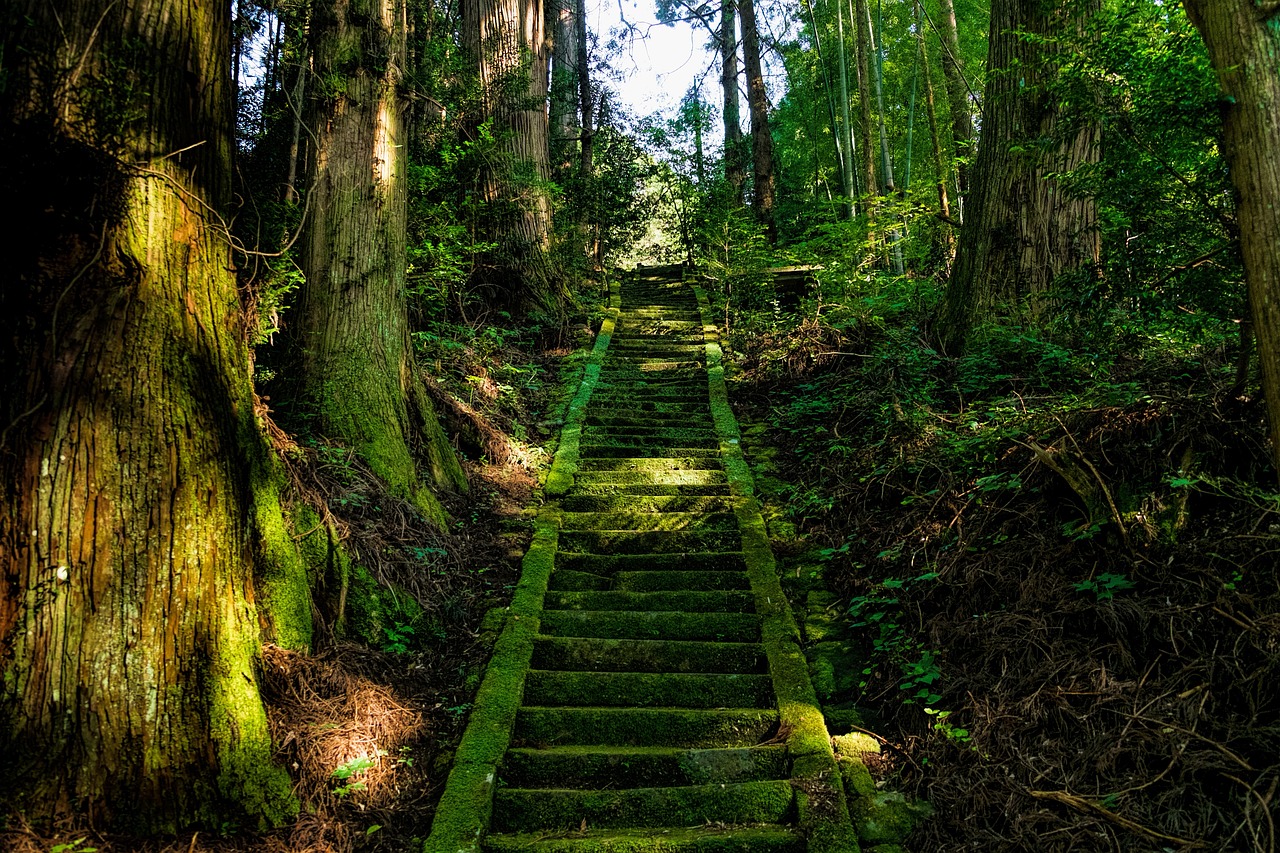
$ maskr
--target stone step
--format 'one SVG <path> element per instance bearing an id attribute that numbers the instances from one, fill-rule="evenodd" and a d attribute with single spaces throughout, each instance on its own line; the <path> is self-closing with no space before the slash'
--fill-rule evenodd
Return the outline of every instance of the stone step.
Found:
<path id="1" fill-rule="evenodd" d="M 620 611 L 544 610 L 540 622 L 540 632 L 546 636 L 633 639 L 703 640 L 751 643 L 760 640 L 760 625 L 758 617 L 752 613 L 693 613 L 682 611 Z"/>
<path id="2" fill-rule="evenodd" d="M 660 486 L 705 486 L 728 485 L 727 475 L 722 471 L 706 470 L 680 470 L 676 471 L 643 472 L 629 471 L 581 472 L 575 476 L 575 486 L 588 487 L 600 485 L 618 486 L 637 485 Z"/>
<path id="3" fill-rule="evenodd" d="M 591 591 L 618 590 L 632 592 L 749 590 L 749 578 L 742 572 L 710 571 L 650 571 L 630 572 L 608 575 L 557 569 L 551 578 L 550 589 L 557 591 Z"/>
<path id="4" fill-rule="evenodd" d="M 754 599 L 746 592 L 734 590 L 710 591 L 679 591 L 633 592 L 617 590 L 587 591 L 569 591 L 549 590 L 545 597 L 545 608 L 549 610 L 630 610 L 651 610 L 717 613 L 749 613 L 754 611 Z"/>
<path id="5" fill-rule="evenodd" d="M 741 548 L 741 536 L 738 530 L 714 530 L 641 531 L 592 531 L 582 530 L 562 531 L 559 538 L 560 547 L 570 552 L 608 554 L 636 554 L 685 553 L 705 551 L 733 551 Z M 653 476 L 670 476 L 683 473 L 716 473 L 712 472 L 655 472 Z M 627 472 L 610 472 L 612 476 L 625 476 Z"/>
<path id="6" fill-rule="evenodd" d="M 618 531 L 701 530 L 737 530 L 737 517 L 732 512 L 672 512 L 650 513 L 616 512 L 561 512 L 561 527 L 563 531 L 577 530 L 594 531 L 614 530 Z"/>
<path id="7" fill-rule="evenodd" d="M 506 786 L 518 788 L 638 787 L 711 784 L 786 778 L 788 770 L 786 750 L 780 743 L 759 746 L 724 749 L 687 749 L 664 747 L 604 747 L 596 746 L 556 747 L 544 749 L 517 748 L 509 751 L 503 765 L 502 780 Z"/>
<path id="8" fill-rule="evenodd" d="M 708 551 L 684 553 L 654 554 L 592 554 L 563 551 L 556 556 L 556 570 L 569 570 L 609 575 L 621 572 L 666 571 L 746 571 L 746 563 L 741 551 Z"/>
<path id="9" fill-rule="evenodd" d="M 712 484 L 663 484 L 641 483 L 614 483 L 607 481 L 596 483 L 584 483 L 579 479 L 570 492 L 571 496 L 730 496 L 730 488 L 727 482 Z"/>
<path id="10" fill-rule="evenodd" d="M 768 708 L 775 706 L 772 679 L 766 674 L 748 674 L 531 670 L 526 678 L 523 703 L 537 706 L 677 707 L 696 708 L 751 707 Z M 677 784 L 673 780 L 661 784 Z"/>
<path id="11" fill-rule="evenodd" d="M 619 830 L 587 830 L 548 835 L 543 833 L 489 835 L 482 841 L 482 850 L 488 853 L 803 853 L 807 844 L 798 831 L 781 827 L 704 827 Z"/>
<path id="12" fill-rule="evenodd" d="M 737 498 L 627 495 L 594 496 L 590 495 L 570 495 L 561 500 L 561 508 L 568 512 L 627 512 L 635 514 L 646 513 L 696 512 L 729 512 L 740 502 Z"/>
<path id="13" fill-rule="evenodd" d="M 763 648 L 759 644 L 709 641 L 583 638 L 541 635 L 535 638 L 532 665 L 536 669 L 620 673 L 720 673 L 759 674 L 768 670 Z"/>
<path id="14" fill-rule="evenodd" d="M 580 446 L 579 470 L 718 470 L 723 468 L 718 453 L 709 455 L 706 448 L 691 447 L 623 446 L 591 443 L 583 441 Z"/>
<path id="15" fill-rule="evenodd" d="M 657 708 L 569 708 L 525 706 L 518 710 L 514 733 L 514 746 L 541 747 L 582 745 L 633 746 L 662 746 L 692 748 L 726 748 L 747 747 L 773 741 L 777 733 L 778 712 L 766 709 L 679 709 Z"/>
<path id="16" fill-rule="evenodd" d="M 597 791 L 564 789 L 498 789 L 494 801 L 494 829 L 501 832 L 548 830 L 580 830 L 583 825 L 600 828 L 625 828 L 729 824 L 778 823 L 790 818 L 794 808 L 794 793 L 788 780 L 775 781 Z"/>

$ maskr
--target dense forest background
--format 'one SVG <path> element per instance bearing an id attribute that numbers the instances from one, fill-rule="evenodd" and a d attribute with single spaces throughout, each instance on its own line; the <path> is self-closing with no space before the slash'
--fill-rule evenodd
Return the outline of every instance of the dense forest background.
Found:
<path id="1" fill-rule="evenodd" d="M 852 0 L 659 4 L 662 21 L 691 20 L 707 34 L 707 72 L 672 115 L 628 115 L 618 104 L 618 53 L 642 31 L 588 32 L 586 6 L 573 0 L 235 0 L 5 0 L 0 48 L 0 188 L 11 222 L 0 235 L 8 276 L 0 296 L 0 667 L 1 844 L 17 850 L 419 850 L 530 531 L 530 513 L 607 286 L 624 266 L 673 263 L 709 289 L 733 361 L 732 391 L 830 730 L 874 737 L 877 783 L 933 810 L 913 834 L 913 850 L 1275 850 L 1280 772 L 1280 215 L 1280 5 L 1268 0 Z"/>

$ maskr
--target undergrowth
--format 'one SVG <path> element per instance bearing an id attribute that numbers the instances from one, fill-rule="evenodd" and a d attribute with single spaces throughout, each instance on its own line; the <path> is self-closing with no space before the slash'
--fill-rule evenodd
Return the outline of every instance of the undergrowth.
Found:
<path id="1" fill-rule="evenodd" d="M 1275 850 L 1275 797 L 1280 778 L 1280 602 L 1275 570 L 1280 552 L 1280 497 L 1266 451 L 1261 401 L 1234 393 L 1236 341 L 1231 324 L 1115 323 L 1091 329 L 985 327 L 961 358 L 942 357 L 927 344 L 928 283 L 845 279 L 812 292 L 843 290 L 837 306 L 811 298 L 797 318 L 766 312 L 737 320 L 735 404 L 765 431 L 756 448 L 758 482 L 773 510 L 792 601 L 808 630 L 816 682 L 834 725 L 871 728 L 887 742 L 877 766 L 889 787 L 932 801 L 937 816 L 917 830 L 913 850 Z M 835 633 L 813 613 L 837 613 Z"/>

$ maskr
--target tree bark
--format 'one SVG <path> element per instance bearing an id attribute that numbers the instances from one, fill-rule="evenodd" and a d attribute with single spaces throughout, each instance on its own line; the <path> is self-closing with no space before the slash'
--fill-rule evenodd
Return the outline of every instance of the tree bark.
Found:
<path id="1" fill-rule="evenodd" d="M 1280 8 L 1271 2 L 1264 11 L 1251 0 L 1183 0 L 1189 17 L 1204 39 L 1220 85 L 1226 96 L 1224 119 L 1224 149 L 1236 193 L 1241 246 L 1269 421 L 1274 465 L 1280 473 L 1280 250 L 1280 214 L 1275 207 L 1280 196 Z"/>
<path id="2" fill-rule="evenodd" d="M 577 21 L 579 0 L 547 0 L 549 27 L 552 33 L 552 74 L 550 108 L 551 112 L 550 125 L 560 141 L 576 140 L 580 135 L 579 110 L 579 66 L 582 54 Z"/>
<path id="3" fill-rule="evenodd" d="M 259 637 L 253 570 L 258 561 L 253 522 L 281 523 L 276 494 L 265 474 L 267 447 L 256 423 L 249 359 L 228 241 L 233 115 L 229 8 L 227 3 L 87 0 L 76 3 L 7 3 L 0 25 L 7 84 L 0 93 L 0 194 L 11 223 L 0 236 L 8 277 L 0 299 L 0 485 L 0 767 L 0 798 L 36 822 L 80 811 L 95 825 L 145 832 L 173 832 L 188 826 L 277 824 L 297 810 L 287 775 L 276 767 L 258 685 Z"/>
<path id="4" fill-rule="evenodd" d="M 849 109 L 850 103 L 848 79 L 847 49 L 844 24 L 843 0 L 836 0 L 837 25 L 840 108 L 840 127 L 837 133 L 837 150 L 841 160 L 841 178 L 845 196 L 844 212 L 846 220 L 852 220 L 855 214 L 856 184 L 854 177 L 854 165 L 855 149 L 852 122 Z"/>
<path id="5" fill-rule="evenodd" d="M 865 206 L 869 214 L 875 207 L 871 200 L 880 193 L 877 177 L 875 147 L 873 141 L 873 120 L 871 106 L 870 38 L 868 25 L 869 11 L 866 0 L 857 0 L 852 9 L 856 26 L 856 58 L 861 125 L 860 131 L 862 178 L 864 197 L 869 201 Z"/>
<path id="6" fill-rule="evenodd" d="M 882 35 L 868 17 L 868 30 L 872 37 L 871 46 L 875 55 L 871 68 L 877 103 L 877 118 L 881 158 L 881 174 L 883 195 L 888 199 L 896 194 L 896 190 L 892 162 L 888 146 L 883 93 L 882 76 L 883 52 L 881 42 Z M 904 269 L 901 242 L 901 230 L 894 224 L 889 229 L 890 250 L 894 274 L 900 276 L 904 274 Z"/>
<path id="7" fill-rule="evenodd" d="M 919 41 L 920 63 L 923 75 L 924 91 L 932 154 L 935 167 L 941 229 L 942 274 L 944 278 L 949 276 L 955 252 L 955 239 L 952 225 L 947 180 L 947 170 L 941 143 L 927 45 L 920 14 L 920 0 L 916 0 L 917 37 Z"/>
<path id="8" fill-rule="evenodd" d="M 942 66 L 950 107 L 952 134 L 955 150 L 957 182 L 956 191 L 956 203 L 961 222 L 963 222 L 965 202 L 970 186 L 970 161 L 973 155 L 974 128 L 968 88 L 965 78 L 953 0 L 940 0 L 940 35 L 942 47 Z"/>
<path id="9" fill-rule="evenodd" d="M 743 204 L 745 180 L 745 163 L 739 101 L 738 76 L 736 4 L 735 0 L 722 0 L 721 9 L 720 49 L 721 55 L 721 83 L 723 98 L 723 122 L 725 130 L 724 160 L 725 177 L 730 189 L 733 203 L 739 206 Z"/>
<path id="10" fill-rule="evenodd" d="M 553 272 L 548 256 L 551 245 L 551 203 L 546 189 L 549 179 L 548 118 L 547 111 L 549 51 L 542 0 L 462 0 L 464 47 L 470 54 L 481 84 L 483 119 L 493 120 L 494 130 L 508 162 L 495 164 L 483 181 L 483 194 L 493 209 L 494 237 L 499 247 L 484 268 L 477 283 L 495 291 L 495 301 L 526 309 L 535 307 L 557 312 L 570 300 L 562 277 Z"/>
<path id="11" fill-rule="evenodd" d="M 1052 175 L 1070 172 L 1100 159 L 1100 129 L 1095 120 L 1081 120 L 1069 128 L 1062 123 L 1062 109 L 1051 92 L 1053 38 L 1067 32 L 1080 32 L 1096 1 L 1060 3 L 1049 8 L 1039 0 L 995 0 L 993 4 L 982 144 L 975 165 L 974 180 L 954 271 L 945 296 L 939 332 L 942 345 L 952 352 L 960 347 L 975 320 L 1003 311 L 1036 319 L 1043 313 L 1048 290 L 1059 275 L 1073 270 L 1098 267 L 1100 252 L 1096 205 L 1093 198 L 1066 194 Z"/>
<path id="12" fill-rule="evenodd" d="M 763 75 L 758 33 L 753 0 L 738 0 L 739 15 L 742 23 L 744 64 L 747 79 L 752 138 L 753 188 L 753 208 L 758 222 L 763 225 L 770 244 L 777 244 L 777 229 L 775 215 L 775 187 L 773 141 L 768 120 L 768 97 Z"/>
<path id="13" fill-rule="evenodd" d="M 464 490 L 466 481 L 429 403 L 410 345 L 405 294 L 407 184 L 406 131 L 398 88 L 407 45 L 404 0 L 383 0 L 373 15 L 344 0 L 314 6 L 311 25 L 316 78 L 329 84 L 312 95 L 313 125 L 318 136 L 311 158 L 310 216 L 300 258 L 306 279 L 291 332 L 297 357 L 299 391 L 316 433 L 342 441 L 355 449 L 393 494 L 413 501 L 434 523 L 443 524 L 443 509 L 424 483 L 410 444 L 417 438 L 432 486 Z"/>

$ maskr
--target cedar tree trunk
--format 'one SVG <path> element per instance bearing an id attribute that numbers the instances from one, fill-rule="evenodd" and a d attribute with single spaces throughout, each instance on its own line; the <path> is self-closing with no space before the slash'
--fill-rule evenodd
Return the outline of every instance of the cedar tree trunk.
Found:
<path id="1" fill-rule="evenodd" d="M 232 149 L 230 10 L 226 2 L 158 0 L 8 3 L 0 18 L 5 86 L 0 92 L 0 196 L 11 224 L 0 235 L 8 276 L 0 295 L 0 642 L 0 798 L 38 822 L 78 812 L 97 825 L 144 832 L 237 824 L 254 827 L 280 823 L 296 809 L 287 775 L 276 767 L 258 684 L 259 626 L 255 605 L 256 520 L 281 525 L 274 487 L 261 480 L 267 448 L 255 419 L 249 357 L 227 235 Z"/>
<path id="2" fill-rule="evenodd" d="M 949 352 L 962 348 L 965 336 L 976 321 L 1002 310 L 1019 317 L 1028 311 L 1033 319 L 1042 315 L 1048 293 L 1056 277 L 1071 270 L 1098 267 L 1100 251 L 1096 204 L 1093 198 L 1066 194 L 1052 174 L 1069 172 L 1100 160 L 1100 129 L 1096 122 L 1084 119 L 1071 127 L 1063 126 L 1062 109 L 1051 91 L 1053 58 L 1039 42 L 1081 27 L 1098 1 L 1045 3 L 1040 0 L 995 0 L 993 4 L 983 131 L 955 267 L 944 302 L 938 340 Z"/>
<path id="3" fill-rule="evenodd" d="M 317 136 L 310 159 L 310 217 L 304 237 L 302 264 L 306 279 L 291 332 L 296 347 L 300 392 L 318 434 L 339 440 L 356 450 L 393 494 L 413 501 L 432 521 L 443 524 L 443 510 L 424 484 L 410 444 L 419 439 L 429 483 L 437 487 L 465 489 L 465 479 L 430 405 L 410 347 L 405 294 L 407 184 L 406 131 L 398 86 L 407 47 L 404 0 L 380 0 L 371 8 L 357 0 L 334 0 L 314 6 L 311 28 L 317 85 L 312 100 L 312 123 Z"/>
<path id="4" fill-rule="evenodd" d="M 1280 473 L 1280 213 L 1276 206 L 1280 197 L 1280 5 L 1273 0 L 1262 4 L 1249 0 L 1183 0 L 1189 17 L 1202 35 L 1226 99 L 1224 118 L 1224 149 L 1236 191 L 1241 245 L 1268 413 L 1275 467 Z"/>
<path id="5" fill-rule="evenodd" d="M 738 81 L 737 34 L 735 0 L 722 0 L 721 7 L 720 49 L 721 55 L 721 83 L 723 98 L 723 121 L 725 132 L 724 156 L 725 164 L 725 177 L 730 189 L 733 203 L 741 206 L 745 182 L 745 161 L 741 128 Z"/>

